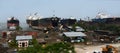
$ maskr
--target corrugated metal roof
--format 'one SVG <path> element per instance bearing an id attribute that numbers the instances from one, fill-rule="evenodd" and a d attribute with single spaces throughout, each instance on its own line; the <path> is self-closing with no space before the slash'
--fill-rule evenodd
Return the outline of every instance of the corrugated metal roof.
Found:
<path id="1" fill-rule="evenodd" d="M 87 36 L 87 35 L 81 32 L 63 32 L 67 37 L 71 37 L 82 36 Z"/>
<path id="2" fill-rule="evenodd" d="M 32 39 L 32 35 L 29 35 L 25 36 L 16 36 L 16 40 L 27 40 Z"/>
<path id="3" fill-rule="evenodd" d="M 120 37 L 119 37 L 117 38 L 116 39 L 116 40 L 120 40 Z"/>

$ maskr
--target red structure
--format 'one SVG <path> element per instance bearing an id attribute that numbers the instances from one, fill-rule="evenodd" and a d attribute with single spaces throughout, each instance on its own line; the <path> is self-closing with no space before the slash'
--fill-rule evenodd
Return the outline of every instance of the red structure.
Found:
<path id="1" fill-rule="evenodd" d="M 37 37 L 38 33 L 38 32 L 31 31 L 26 33 L 28 35 L 32 35 L 33 37 Z"/>
<path id="2" fill-rule="evenodd" d="M 2 32 L 2 38 L 7 38 L 7 32 Z"/>

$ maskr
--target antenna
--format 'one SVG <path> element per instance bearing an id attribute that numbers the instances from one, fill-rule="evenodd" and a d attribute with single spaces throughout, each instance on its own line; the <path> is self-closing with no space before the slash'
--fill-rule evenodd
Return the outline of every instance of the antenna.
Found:
<path id="1" fill-rule="evenodd" d="M 38 13 L 37 12 L 33 15 L 37 15 Z"/>
<path id="2" fill-rule="evenodd" d="M 53 17 L 55 17 L 55 10 L 53 10 Z"/>
<path id="3" fill-rule="evenodd" d="M 90 17 L 88 16 L 87 15 L 88 21 L 90 21 Z"/>

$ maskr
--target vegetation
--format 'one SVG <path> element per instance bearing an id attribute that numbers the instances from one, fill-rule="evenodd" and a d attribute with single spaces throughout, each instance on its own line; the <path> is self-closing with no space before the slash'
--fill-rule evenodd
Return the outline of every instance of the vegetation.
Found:
<path id="1" fill-rule="evenodd" d="M 8 48 L 2 46 L 2 44 L 0 44 L 0 53 L 7 53 Z"/>
<path id="2" fill-rule="evenodd" d="M 43 45 L 39 45 L 37 41 L 34 39 L 33 38 L 33 42 L 34 46 L 33 47 L 29 47 L 25 50 L 21 50 L 17 52 L 20 53 L 71 53 L 69 52 L 74 53 L 75 53 L 74 48 L 70 43 L 61 42 L 52 44 L 48 44 L 44 45 L 44 48 Z"/>
<path id="3" fill-rule="evenodd" d="M 11 48 L 17 48 L 17 45 L 19 44 L 17 44 L 15 39 L 13 40 L 12 41 L 8 43 Z"/>
<path id="4" fill-rule="evenodd" d="M 16 29 L 17 31 L 22 30 L 22 27 L 18 26 L 16 26 Z"/>

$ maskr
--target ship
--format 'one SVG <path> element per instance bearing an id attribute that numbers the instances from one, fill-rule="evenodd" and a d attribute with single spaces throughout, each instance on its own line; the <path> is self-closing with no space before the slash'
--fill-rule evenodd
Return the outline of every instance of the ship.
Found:
<path id="1" fill-rule="evenodd" d="M 60 18 L 55 16 L 51 17 L 44 17 L 44 18 L 35 14 L 33 15 L 31 15 L 27 17 L 26 21 L 29 27 L 34 29 L 38 29 L 41 30 L 46 28 L 51 29 L 57 27 L 58 27 L 60 19 Z"/>
<path id="2" fill-rule="evenodd" d="M 7 24 L 7 29 L 10 30 L 16 30 L 19 25 L 19 20 L 17 18 L 13 17 L 9 18 L 8 17 Z"/>
<path id="3" fill-rule="evenodd" d="M 93 20 L 92 18 L 92 22 L 103 23 L 120 23 L 120 17 L 118 16 L 110 16 L 107 14 L 99 12 Z"/>
<path id="4" fill-rule="evenodd" d="M 35 29 L 41 29 L 39 30 L 43 29 L 42 30 L 46 28 L 51 29 L 55 29 L 60 27 L 63 26 L 63 27 L 70 26 L 76 23 L 77 20 L 72 18 L 65 19 L 61 19 L 61 17 L 54 16 L 50 17 L 45 17 L 39 16 L 35 14 L 33 15 L 31 15 L 27 17 L 26 22 L 30 28 Z"/>
<path id="5" fill-rule="evenodd" d="M 73 26 L 77 21 L 75 18 L 71 17 L 70 18 L 62 19 L 60 21 L 61 25 L 66 26 Z"/>

